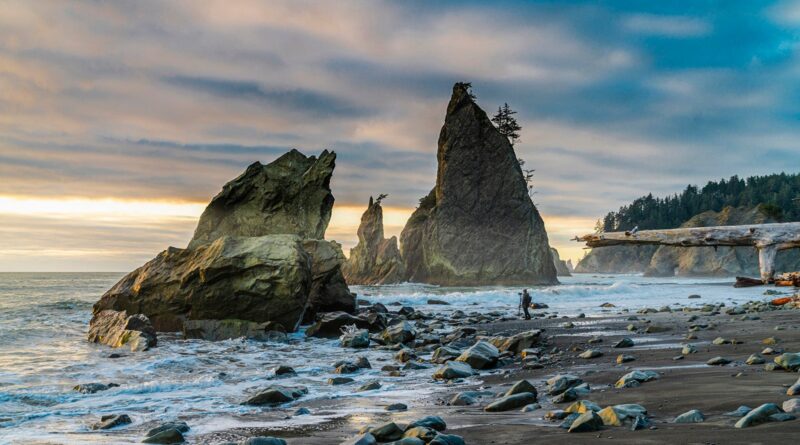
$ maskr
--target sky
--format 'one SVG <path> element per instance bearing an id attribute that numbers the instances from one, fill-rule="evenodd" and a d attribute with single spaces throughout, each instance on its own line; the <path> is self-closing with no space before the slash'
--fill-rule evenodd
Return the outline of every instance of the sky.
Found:
<path id="1" fill-rule="evenodd" d="M 185 247 L 206 202 L 253 161 L 269 162 L 292 147 L 311 155 L 330 148 L 339 154 L 332 187 L 336 202 L 327 237 L 352 248 L 358 221 L 370 195 L 385 194 L 386 233 L 397 236 L 410 212 L 435 184 L 436 142 L 454 81 L 471 81 L 479 104 L 490 112 L 506 101 L 514 109 L 523 128 L 515 151 L 535 170 L 533 198 L 544 218 L 550 239 L 563 258 L 579 259 L 584 251 L 568 238 L 593 230 L 595 220 L 644 194 L 666 195 L 716 178 L 795 171 L 800 167 L 800 2 L 743 0 L 647 2 L 637 1 L 335 1 L 211 1 L 59 2 L 4 1 L 0 11 L 0 271 L 129 271 L 170 245 Z"/>

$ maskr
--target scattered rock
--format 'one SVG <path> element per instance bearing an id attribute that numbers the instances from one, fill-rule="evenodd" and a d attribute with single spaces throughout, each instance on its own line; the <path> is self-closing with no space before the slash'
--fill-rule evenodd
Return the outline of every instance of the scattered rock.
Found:
<path id="1" fill-rule="evenodd" d="M 705 416 L 698 410 L 694 409 L 686 412 L 676 417 L 673 421 L 673 423 L 700 423 L 705 420 Z"/>
<path id="2" fill-rule="evenodd" d="M 433 379 L 444 380 L 450 380 L 469 377 L 475 374 L 472 368 L 469 364 L 457 361 L 451 361 L 436 370 L 433 375 Z"/>
<path id="3" fill-rule="evenodd" d="M 599 350 L 594 349 L 590 349 L 578 355 L 579 358 L 588 359 L 597 358 L 602 356 L 604 354 Z"/>
<path id="4" fill-rule="evenodd" d="M 416 338 L 417 332 L 407 321 L 402 321 L 386 328 L 381 335 L 381 337 L 386 344 L 403 344 L 412 342 Z"/>
<path id="5" fill-rule="evenodd" d="M 335 377 L 333 378 L 329 378 L 327 381 L 329 385 L 342 385 L 351 383 L 355 381 L 353 378 L 345 377 Z"/>
<path id="6" fill-rule="evenodd" d="M 246 405 L 260 406 L 267 405 L 276 405 L 293 401 L 308 393 L 307 387 L 294 387 L 272 386 L 259 392 L 243 403 Z"/>
<path id="7" fill-rule="evenodd" d="M 448 434 L 438 434 L 428 445 L 466 445 L 462 437 L 456 435 Z"/>
<path id="8" fill-rule="evenodd" d="M 406 411 L 408 408 L 406 404 L 400 403 L 396 403 L 386 406 L 385 409 L 387 411 L 393 412 L 402 411 Z"/>
<path id="9" fill-rule="evenodd" d="M 730 412 L 725 413 L 722 415 L 729 417 L 735 417 L 740 418 L 744 416 L 750 412 L 753 409 L 747 406 L 743 405 L 742 405 L 735 410 Z"/>
<path id="10" fill-rule="evenodd" d="M 373 435 L 369 433 L 364 433 L 354 438 L 344 442 L 340 445 L 377 445 L 377 441 Z"/>
<path id="11" fill-rule="evenodd" d="M 625 337 L 618 341 L 614 346 L 614 348 L 629 348 L 634 346 L 634 342 L 631 338 Z"/>
<path id="12" fill-rule="evenodd" d="M 758 365 L 763 364 L 766 362 L 764 358 L 757 354 L 752 354 L 747 358 L 746 363 L 746 364 L 751 365 Z"/>
<path id="13" fill-rule="evenodd" d="M 776 404 L 770 403 L 765 403 L 749 412 L 738 421 L 736 422 L 735 427 L 738 428 L 746 428 L 770 421 L 770 416 L 782 412 L 780 408 Z"/>
<path id="14" fill-rule="evenodd" d="M 637 386 L 642 383 L 650 381 L 659 378 L 658 372 L 652 371 L 645 371 L 636 370 L 624 375 L 615 383 L 615 387 L 619 388 L 628 387 L 632 387 Z"/>
<path id="15" fill-rule="evenodd" d="M 369 330 L 365 329 L 357 329 L 354 325 L 349 329 L 345 329 L 340 338 L 340 343 L 342 347 L 359 348 L 368 348 L 370 344 Z"/>
<path id="16" fill-rule="evenodd" d="M 630 362 L 635 360 L 635 357 L 631 355 L 621 354 L 619 355 L 618 355 L 616 359 L 616 363 L 619 364 Z"/>
<path id="17" fill-rule="evenodd" d="M 530 393 L 537 397 L 538 393 L 534 385 L 527 380 L 520 380 L 511 387 L 505 394 L 505 396 L 509 396 L 521 393 Z"/>
<path id="18" fill-rule="evenodd" d="M 796 371 L 800 370 L 800 353 L 784 353 L 774 358 L 775 364 L 788 371 Z"/>
<path id="19" fill-rule="evenodd" d="M 142 441 L 142 443 L 159 444 L 168 444 L 183 443 L 185 439 L 181 431 L 175 428 L 169 428 L 152 435 L 150 435 Z"/>
<path id="20" fill-rule="evenodd" d="M 542 330 L 530 330 L 507 337 L 494 337 L 487 340 L 496 347 L 503 353 L 507 351 L 515 354 L 519 354 L 528 349 L 540 343 Z"/>
<path id="21" fill-rule="evenodd" d="M 687 345 L 684 345 L 681 352 L 683 355 L 687 355 L 695 353 L 697 353 L 697 349 L 694 345 L 690 344 L 685 344 Z"/>
<path id="22" fill-rule="evenodd" d="M 593 411 L 597 412 L 601 410 L 600 406 L 590 401 L 586 400 L 582 400 L 572 404 L 564 410 L 565 412 L 582 414 L 588 411 Z"/>
<path id="23" fill-rule="evenodd" d="M 265 437 L 252 437 L 245 440 L 239 443 L 239 445 L 287 445 L 286 441 L 282 439 L 269 436 Z"/>
<path id="24" fill-rule="evenodd" d="M 393 422 L 389 422 L 384 424 L 377 427 L 373 428 L 369 431 L 374 437 L 378 442 L 389 442 L 401 439 L 403 435 L 404 431 L 397 424 Z"/>
<path id="25" fill-rule="evenodd" d="M 783 402 L 782 407 L 783 411 L 787 413 L 800 413 L 800 398 L 794 398 Z"/>
<path id="26" fill-rule="evenodd" d="M 447 424 L 441 417 L 437 416 L 427 416 L 420 419 L 415 420 L 408 425 L 408 428 L 421 427 L 425 427 L 439 432 L 443 431 L 447 429 Z"/>
<path id="27" fill-rule="evenodd" d="M 500 353 L 497 347 L 485 341 L 479 341 L 465 351 L 457 358 L 455 360 L 459 362 L 465 362 L 475 369 L 486 369 L 494 367 L 498 360 Z"/>
<path id="28" fill-rule="evenodd" d="M 370 391 L 379 389 L 382 387 L 381 383 L 377 382 L 378 381 L 374 381 L 365 384 L 359 387 L 356 391 L 359 392 Z"/>
<path id="29" fill-rule="evenodd" d="M 587 411 L 575 419 L 572 423 L 568 431 L 572 433 L 588 432 L 597 431 L 601 429 L 603 425 L 603 421 L 599 415 L 593 411 Z"/>
<path id="30" fill-rule="evenodd" d="M 711 366 L 723 366 L 728 364 L 732 361 L 728 359 L 723 357 L 718 356 L 708 360 L 706 363 Z"/>
<path id="31" fill-rule="evenodd" d="M 73 387 L 73 390 L 85 394 L 93 394 L 98 392 L 107 390 L 114 387 L 119 387 L 120 385 L 113 383 L 106 384 L 98 383 L 90 383 L 86 384 L 80 384 Z"/>
<path id="32" fill-rule="evenodd" d="M 106 415 L 102 416 L 100 421 L 92 425 L 92 430 L 106 430 L 114 428 L 132 423 L 131 418 L 126 414 L 120 414 L 118 415 Z"/>
<path id="33" fill-rule="evenodd" d="M 531 403 L 535 403 L 537 400 L 536 394 L 525 392 L 504 397 L 486 406 L 484 411 L 489 412 L 502 412 L 520 408 Z"/>

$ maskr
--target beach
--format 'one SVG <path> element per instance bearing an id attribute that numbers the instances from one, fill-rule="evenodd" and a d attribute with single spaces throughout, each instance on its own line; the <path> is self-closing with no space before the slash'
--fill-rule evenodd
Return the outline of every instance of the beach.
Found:
<path id="1" fill-rule="evenodd" d="M 402 423 L 429 415 L 440 415 L 447 423 L 447 433 L 461 435 L 467 443 L 518 443 L 522 440 L 546 443 L 571 443 L 608 438 L 625 443 L 753 443 L 791 438 L 797 432 L 797 421 L 769 423 L 746 429 L 734 429 L 735 418 L 722 415 L 743 405 L 754 408 L 762 404 L 787 401 L 786 388 L 797 380 L 797 373 L 764 370 L 764 365 L 744 365 L 750 354 L 763 352 L 765 338 L 776 337 L 774 349 L 796 352 L 800 341 L 800 310 L 725 313 L 750 301 L 769 301 L 774 295 L 762 295 L 766 289 L 734 289 L 724 285 L 725 279 L 645 279 L 635 276 L 578 275 L 559 286 L 532 289 L 535 302 L 545 302 L 551 307 L 534 311 L 534 320 L 526 321 L 517 318 L 516 288 L 479 288 L 445 289 L 428 286 L 385 286 L 360 289 L 360 298 L 386 305 L 391 313 L 408 306 L 427 316 L 411 321 L 422 334 L 428 325 L 441 324 L 429 334 L 440 339 L 458 328 L 476 328 L 475 337 L 464 340 L 465 346 L 481 338 L 542 329 L 540 350 L 548 357 L 539 369 L 524 369 L 519 354 L 470 378 L 446 383 L 430 378 L 438 364 L 428 363 L 437 344 L 417 348 L 419 369 L 406 369 L 395 357 L 398 347 L 340 348 L 337 340 L 306 338 L 302 332 L 290 335 L 287 344 L 241 340 L 214 342 L 181 339 L 176 335 L 163 335 L 159 346 L 143 353 L 119 352 L 122 357 L 110 359 L 113 349 L 84 342 L 86 312 L 94 290 L 117 278 L 112 274 L 101 276 L 22 277 L 17 286 L 39 282 L 38 292 L 54 296 L 35 313 L 19 311 L 39 320 L 24 355 L 20 337 L 10 336 L 17 349 L 4 346 L 0 437 L 10 443 L 136 443 L 147 430 L 165 421 L 184 420 L 192 427 L 186 438 L 188 443 L 222 443 L 257 436 L 281 437 L 291 444 L 337 444 L 355 436 L 360 429 L 390 421 Z M 624 403 L 644 405 L 655 429 L 632 431 L 627 427 L 607 427 L 598 432 L 575 434 L 558 427 L 561 422 L 544 420 L 547 412 L 566 408 L 570 403 L 553 404 L 546 392 L 545 379 L 567 372 L 587 382 L 592 391 L 580 397 L 602 407 Z M 527 378 L 538 390 L 541 410 L 488 413 L 482 409 L 513 383 Z M 254 407 L 241 404 L 247 397 L 272 384 L 306 386 L 310 393 L 296 401 L 273 407 Z M 345 385 L 329 385 L 334 362 L 364 356 L 372 365 L 347 376 L 355 380 Z M 133 424 L 101 433 L 89 427 L 102 414 L 129 412 Z M 660 378 L 631 388 L 612 388 L 617 379 L 632 370 L 655 370 Z M 448 406 L 455 393 L 474 390 L 488 392 L 473 406 Z M 96 381 L 121 385 L 95 394 L 77 394 L 71 387 Z M 670 423 L 676 416 L 694 408 L 706 415 L 704 423 L 678 425 Z M 297 375 L 278 379 L 273 372 L 281 363 L 293 367 Z M 706 361 L 719 355 L 733 361 L 726 366 L 708 366 Z M 603 355 L 589 360 L 577 357 L 588 348 L 599 350 Z M 381 382 L 381 389 L 359 392 L 356 388 L 373 381 Z M 613 348 L 625 336 L 633 340 L 633 348 Z M 615 358 L 624 352 L 636 359 L 618 366 Z M 386 405 L 404 403 L 406 411 L 386 412 Z M 686 340 L 690 326 L 708 326 L 695 331 L 696 339 Z M 680 354 L 685 343 L 695 345 L 697 353 Z M 636 313 L 650 307 L 656 311 L 667 305 L 672 312 Z M 735 339 L 737 344 L 711 344 L 717 338 Z M 449 305 L 428 305 L 432 298 L 452 301 Z M 6 309 L 12 288 L 6 279 Z M 395 366 L 401 371 L 391 374 L 383 366 Z M 617 307 L 600 307 L 605 301 L 614 301 Z M 61 332 L 59 342 L 52 341 L 55 329 Z M 310 414 L 296 415 L 298 408 L 307 408 Z M 82 289 L 66 300 L 62 299 L 76 288 Z M 764 355 L 767 363 L 777 355 Z"/>

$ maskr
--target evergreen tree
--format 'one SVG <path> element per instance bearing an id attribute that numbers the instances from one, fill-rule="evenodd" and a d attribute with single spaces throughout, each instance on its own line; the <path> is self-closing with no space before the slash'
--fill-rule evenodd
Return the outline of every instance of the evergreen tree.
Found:
<path id="1" fill-rule="evenodd" d="M 518 123 L 514 116 L 517 112 L 512 110 L 506 102 L 504 105 L 498 108 L 497 112 L 491 120 L 496 125 L 498 130 L 502 135 L 506 136 L 513 147 L 520 137 L 519 132 L 522 128 Z"/>
<path id="2" fill-rule="evenodd" d="M 774 219 L 786 222 L 800 221 L 800 178 L 800 174 L 791 174 L 781 173 L 772 175 L 751 177 L 744 179 L 734 176 L 727 180 L 711 181 L 701 188 L 697 186 L 689 185 L 681 193 L 663 198 L 655 198 L 652 194 L 636 199 L 632 203 L 606 215 L 602 221 L 603 230 L 607 232 L 629 230 L 636 226 L 642 229 L 661 229 L 677 227 L 690 218 L 705 211 L 721 211 L 725 206 L 741 207 L 758 207 L 766 214 Z"/>

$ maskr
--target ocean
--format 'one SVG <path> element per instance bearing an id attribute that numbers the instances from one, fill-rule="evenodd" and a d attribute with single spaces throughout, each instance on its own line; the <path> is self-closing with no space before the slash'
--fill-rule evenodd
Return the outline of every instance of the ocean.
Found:
<path id="1" fill-rule="evenodd" d="M 239 339 L 217 342 L 181 339 L 178 334 L 159 334 L 159 346 L 147 352 L 135 353 L 87 343 L 86 334 L 93 303 L 123 275 L 118 273 L 0 273 L 0 443 L 51 444 L 105 443 L 139 443 L 145 431 L 161 422 L 180 418 L 192 425 L 190 436 L 241 427 L 268 427 L 275 428 L 320 423 L 343 414 L 382 409 L 374 401 L 411 403 L 422 394 L 428 394 L 435 388 L 430 369 L 410 371 L 376 390 L 353 394 L 352 385 L 332 386 L 325 381 L 333 376 L 331 363 L 354 357 L 354 350 L 340 349 L 336 340 L 307 339 L 302 331 L 290 335 L 290 343 L 263 343 Z M 721 303 L 732 305 L 751 300 L 774 298 L 763 295 L 764 288 L 734 289 L 731 278 L 646 278 L 635 275 L 580 274 L 561 279 L 562 286 L 531 288 L 532 300 L 549 305 L 548 312 L 563 315 L 586 314 L 588 320 L 607 313 L 599 306 L 607 301 L 617 306 L 611 313 L 624 309 Z M 494 287 L 450 288 L 411 284 L 351 288 L 361 298 L 386 304 L 399 302 L 430 314 L 457 311 L 485 313 L 495 311 L 516 316 L 520 288 Z M 265 409 L 241 405 L 249 394 L 272 383 L 307 386 L 310 394 L 294 404 L 292 408 L 313 402 L 322 407 L 328 400 L 335 409 L 314 410 L 310 415 L 278 420 L 263 415 Z M 381 365 L 394 363 L 391 351 L 372 350 L 356 352 L 372 361 L 373 369 L 353 376 L 357 385 L 379 379 Z M 102 414 L 128 413 L 134 424 L 108 433 L 90 429 Z M 121 386 L 93 394 L 82 394 L 72 390 L 76 384 L 115 382 Z M 293 366 L 297 376 L 271 381 L 271 370 L 278 365 Z M 429 298 L 448 300 L 450 306 L 426 305 Z M 700 294 L 702 299 L 687 299 L 690 294 Z M 118 358 L 108 358 L 114 351 L 122 355 Z"/>

